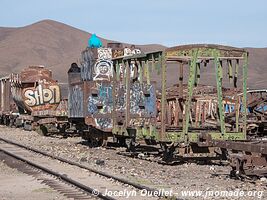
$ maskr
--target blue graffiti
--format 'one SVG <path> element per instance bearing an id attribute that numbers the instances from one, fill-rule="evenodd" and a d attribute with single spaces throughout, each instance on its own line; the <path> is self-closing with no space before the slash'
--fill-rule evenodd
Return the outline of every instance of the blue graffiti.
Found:
<path id="1" fill-rule="evenodd" d="M 152 116 L 156 116 L 156 95 L 154 86 L 151 85 L 149 89 L 149 91 L 150 95 L 147 97 L 145 97 L 145 110 L 148 115 Z"/>

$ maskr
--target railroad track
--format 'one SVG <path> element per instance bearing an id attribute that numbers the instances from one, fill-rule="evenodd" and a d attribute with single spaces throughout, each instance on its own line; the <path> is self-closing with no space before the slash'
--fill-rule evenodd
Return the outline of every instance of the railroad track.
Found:
<path id="1" fill-rule="evenodd" d="M 109 200 L 118 199 L 125 199 L 127 194 L 129 195 L 128 199 L 148 199 L 148 197 L 144 194 L 156 194 L 149 197 L 151 199 L 159 199 L 166 195 L 162 191 L 151 188 L 111 175 L 63 158 L 49 154 L 45 152 L 2 138 L 0 138 L 0 156 L 1 160 L 5 160 L 6 164 L 36 178 L 57 191 L 70 198 L 77 199 L 105 199 Z M 121 194 L 117 192 L 122 191 Z M 176 199 L 174 196 L 172 199 Z"/>

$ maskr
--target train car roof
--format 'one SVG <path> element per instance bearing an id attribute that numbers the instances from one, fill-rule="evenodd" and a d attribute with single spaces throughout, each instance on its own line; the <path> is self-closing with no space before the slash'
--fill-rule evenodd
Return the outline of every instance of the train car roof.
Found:
<path id="1" fill-rule="evenodd" d="M 184 50 L 189 50 L 202 48 L 209 49 L 215 49 L 227 51 L 231 51 L 244 52 L 248 52 L 245 49 L 241 48 L 234 47 L 230 46 L 221 45 L 213 44 L 189 44 L 187 45 L 182 45 L 170 47 L 166 49 L 166 51 L 170 51 L 177 50 L 177 51 Z"/>

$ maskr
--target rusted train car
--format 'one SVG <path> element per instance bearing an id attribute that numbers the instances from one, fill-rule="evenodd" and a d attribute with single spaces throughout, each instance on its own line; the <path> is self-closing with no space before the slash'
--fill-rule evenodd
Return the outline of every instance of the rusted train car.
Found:
<path id="1" fill-rule="evenodd" d="M 11 77 L 8 76 L 0 78 L 0 123 L 3 124 L 8 125 L 12 125 L 14 120 L 18 114 L 18 109 L 14 101 L 13 100 L 11 93 L 11 87 L 10 78 Z"/>
<path id="2" fill-rule="evenodd" d="M 110 43 L 107 48 L 88 48 L 82 52 L 81 61 L 79 66 L 74 62 L 68 72 L 69 82 L 69 119 L 81 133 L 83 138 L 91 142 L 92 145 L 105 143 L 108 137 L 112 137 L 118 142 L 122 144 L 127 144 L 136 138 L 137 132 L 149 132 L 151 124 L 156 123 L 156 94 L 155 87 L 146 79 L 142 76 L 144 69 L 139 60 L 132 62 L 114 63 L 112 59 L 115 57 L 121 59 L 135 55 L 142 57 L 143 53 L 139 49 L 133 48 L 123 48 L 120 43 Z"/>
<path id="3" fill-rule="evenodd" d="M 80 131 L 83 138 L 88 140 L 95 144 L 103 144 L 110 135 L 125 144 L 129 150 L 136 151 L 136 147 L 140 147 L 141 142 L 158 148 L 158 152 L 163 156 L 164 160 L 170 160 L 174 157 L 178 158 L 195 156 L 200 157 L 215 157 L 222 152 L 212 146 L 212 140 L 245 140 L 247 129 L 246 119 L 247 115 L 247 109 L 241 109 L 243 105 L 247 105 L 247 89 L 246 82 L 247 76 L 248 54 L 244 49 L 217 45 L 188 45 L 169 48 L 164 51 L 160 51 L 143 53 L 139 50 L 124 49 L 119 45 L 113 45 L 112 48 L 88 48 L 83 52 L 80 64 L 73 63 L 68 72 L 69 80 L 69 119 Z M 174 92 L 166 87 L 166 76 L 168 63 L 177 63 L 179 67 L 177 73 L 178 86 Z M 214 71 L 215 87 L 199 85 L 201 67 L 207 68 L 214 65 Z M 161 88 L 160 97 L 156 99 L 156 84 L 151 80 L 154 70 L 160 74 Z M 234 86 L 232 90 L 223 88 L 223 73 L 227 73 L 229 81 Z M 239 67 L 242 63 L 242 81 L 237 82 L 241 73 Z M 187 74 L 187 84 L 184 83 L 184 70 Z M 239 92 L 243 92 L 242 97 L 237 96 Z M 237 88 L 240 83 L 242 87 Z"/>
<path id="4" fill-rule="evenodd" d="M 9 122 L 2 122 L 5 124 L 9 124 L 18 127 L 22 127 L 29 130 L 35 129 L 42 134 L 46 134 L 49 128 L 53 127 L 56 129 L 61 129 L 65 127 L 67 123 L 67 100 L 61 98 L 61 91 L 58 83 L 52 77 L 52 72 L 42 66 L 31 66 L 24 69 L 18 74 L 13 73 L 9 76 L 1 79 L 1 114 L 2 118 Z M 7 113 L 9 117 L 7 118 Z"/>
<path id="5" fill-rule="evenodd" d="M 172 160 L 172 158 L 209 157 L 216 157 L 220 152 L 213 147 L 211 141 L 214 140 L 246 140 L 247 123 L 246 125 L 247 109 L 241 110 L 239 105 L 234 111 L 235 124 L 228 124 L 225 119 L 226 115 L 225 108 L 234 103 L 247 105 L 247 88 L 246 84 L 247 76 L 248 54 L 244 49 L 230 47 L 218 45 L 185 45 L 168 48 L 164 51 L 147 53 L 141 56 L 124 57 L 123 59 L 117 58 L 113 59 L 114 63 L 131 62 L 136 60 L 160 66 L 162 86 L 161 91 L 159 115 L 160 124 L 151 124 L 150 132 L 140 133 L 139 137 L 146 141 L 147 145 L 154 144 L 160 145 L 160 152 L 165 160 Z M 177 67 L 178 92 L 172 97 L 167 88 L 167 66 L 171 63 L 177 63 Z M 196 89 L 200 82 L 201 70 L 211 68 L 212 66 L 216 88 L 214 91 L 209 91 L 209 88 Z M 233 99 L 227 99 L 222 87 L 225 76 L 233 86 Z M 213 128 L 207 128 L 207 114 L 201 112 L 210 110 L 201 107 L 209 106 L 211 112 L 208 117 L 213 118 Z M 241 82 L 242 93 L 244 94 L 241 101 L 238 95 L 239 91 L 237 87 Z M 241 73 L 242 75 L 242 81 L 237 82 Z M 184 78 L 187 77 L 187 84 L 184 85 Z M 242 73 L 239 67 L 242 63 Z M 205 92 L 209 97 L 205 99 Z M 212 116 L 212 112 L 217 116 Z M 185 86 L 187 91 L 184 93 Z"/>

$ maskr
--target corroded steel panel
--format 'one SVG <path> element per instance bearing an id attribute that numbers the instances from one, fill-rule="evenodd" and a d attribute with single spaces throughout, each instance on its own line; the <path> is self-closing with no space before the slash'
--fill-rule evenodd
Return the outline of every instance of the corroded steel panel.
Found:
<path id="1" fill-rule="evenodd" d="M 86 107 L 85 108 L 87 115 L 87 117 L 96 119 L 88 125 L 92 125 L 99 129 L 104 130 L 106 131 L 111 129 L 112 127 L 112 120 L 111 116 L 113 108 L 113 104 L 112 91 L 113 88 L 110 82 L 99 81 L 91 83 L 87 83 L 85 91 L 87 91 L 85 99 L 85 103 Z M 102 117 L 106 115 L 107 117 Z M 100 115 L 97 114 L 102 114 Z"/>
<path id="2" fill-rule="evenodd" d="M 27 109 L 28 110 L 32 111 L 41 110 L 55 110 L 60 102 L 60 90 L 59 86 L 55 83 L 41 83 L 36 87 L 28 87 L 23 89 L 22 92 L 22 99 L 24 100 L 24 104 Z"/>
<path id="3" fill-rule="evenodd" d="M 17 105 L 22 109 L 30 113 L 41 110 L 43 111 L 47 110 L 50 111 L 54 111 L 57 107 L 60 102 L 61 95 L 60 91 L 60 87 L 56 81 L 52 79 L 52 72 L 44 67 L 36 66 L 31 66 L 24 69 L 21 73 L 17 74 L 12 74 L 10 79 L 11 83 L 11 90 L 12 96 Z"/>
<path id="4" fill-rule="evenodd" d="M 244 49 L 226 46 L 221 45 L 203 44 L 197 44 L 193 45 L 185 45 L 177 46 L 169 48 L 166 49 L 166 56 L 169 57 L 174 56 L 178 56 L 186 58 L 188 56 L 192 56 L 194 51 L 197 50 L 198 50 L 198 56 L 201 57 L 205 57 L 209 58 L 209 56 L 212 60 L 213 55 L 213 51 L 215 48 L 218 52 L 218 56 L 228 58 L 234 57 L 238 57 L 242 58 L 245 52 L 246 52 Z"/>
<path id="5" fill-rule="evenodd" d="M 83 84 L 77 84 L 75 85 L 70 85 L 69 88 L 68 106 L 68 113 L 69 117 L 73 118 L 77 118 L 84 117 L 83 110 Z"/>
<path id="6" fill-rule="evenodd" d="M 4 114 L 8 114 L 12 111 L 15 111 L 16 109 L 14 105 L 14 103 L 12 99 L 11 93 L 11 89 L 10 78 L 8 77 L 3 77 L 1 78 L 0 79 L 0 113 Z"/>
<path id="7" fill-rule="evenodd" d="M 53 71 L 49 70 L 43 66 L 29 66 L 29 67 L 22 70 L 19 76 L 19 81 L 24 82 L 38 82 L 38 81 L 43 79 L 48 80 L 52 80 L 52 72 Z"/>
<path id="8" fill-rule="evenodd" d="M 113 48 L 99 48 L 95 49 L 89 48 L 82 52 L 82 61 L 80 66 L 81 70 L 75 70 L 75 77 L 73 70 L 69 70 L 69 91 L 70 95 L 69 102 L 69 116 L 74 117 L 84 117 L 86 124 L 103 131 L 111 131 L 117 126 L 123 129 L 136 127 L 149 126 L 150 120 L 152 118 L 156 119 L 157 112 L 156 107 L 156 93 L 154 85 L 147 82 L 148 78 L 147 77 L 151 69 L 149 69 L 145 72 L 144 68 L 149 68 L 148 64 L 142 65 L 140 60 L 133 60 L 132 57 L 142 57 L 141 51 L 133 46 L 130 48 L 122 48 L 122 46 L 117 44 L 107 46 Z M 78 100 L 74 103 L 72 97 L 74 88 L 80 91 Z M 80 110 L 80 115 L 74 115 L 78 113 L 71 111 L 73 105 L 79 105 Z M 84 55 L 86 55 L 87 63 L 90 63 L 85 71 L 81 69 L 84 68 Z M 120 62 L 114 62 L 112 58 L 121 56 Z M 123 58 L 127 58 L 127 62 L 121 62 Z M 126 124 L 125 118 L 128 119 Z M 79 80 L 79 72 L 81 77 Z M 146 81 L 142 78 L 147 78 Z"/>

